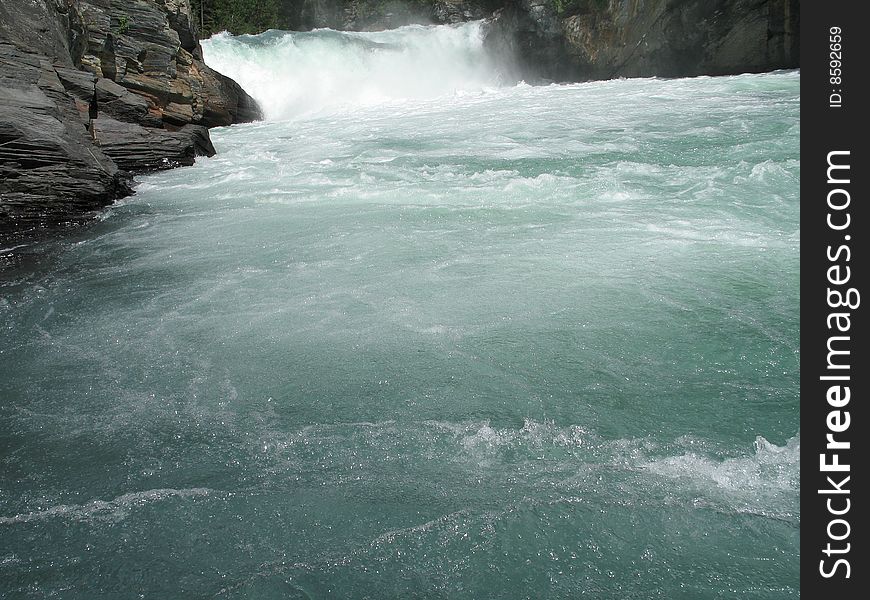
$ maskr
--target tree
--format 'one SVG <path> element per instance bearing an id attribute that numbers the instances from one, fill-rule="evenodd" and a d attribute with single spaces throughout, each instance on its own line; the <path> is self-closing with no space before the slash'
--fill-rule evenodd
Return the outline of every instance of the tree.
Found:
<path id="1" fill-rule="evenodd" d="M 250 33 L 258 33 L 271 28 L 287 28 L 286 4 L 299 4 L 302 0 L 243 0 L 192 0 L 192 10 L 199 18 L 201 33 L 203 37 L 225 30 L 235 34 Z"/>

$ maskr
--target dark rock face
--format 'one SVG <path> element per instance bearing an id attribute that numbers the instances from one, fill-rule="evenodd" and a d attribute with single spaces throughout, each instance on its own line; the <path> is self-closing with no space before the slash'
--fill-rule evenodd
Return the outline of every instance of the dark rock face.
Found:
<path id="1" fill-rule="evenodd" d="M 556 13 L 552 0 L 515 0 L 504 8 L 497 11 L 489 21 L 489 30 L 485 41 L 493 51 L 504 56 L 510 56 L 515 61 L 521 78 L 529 82 L 550 81 L 577 81 L 581 79 L 581 74 L 563 29 L 564 20 Z"/>
<path id="2" fill-rule="evenodd" d="M 501 50 L 515 54 L 527 79 L 574 80 L 607 79 L 617 77 L 719 75 L 799 67 L 799 0 L 656 0 L 641 2 L 630 0 L 581 0 L 572 5 L 572 14 L 559 14 L 552 0 L 515 0 L 493 18 L 490 43 Z"/>
<path id="3" fill-rule="evenodd" d="M 99 119 L 96 125 L 97 139 L 102 141 L 99 148 L 122 169 L 129 171 L 158 170 L 192 165 L 196 156 L 211 156 L 216 154 L 209 137 L 207 128 L 200 125 L 186 125 L 177 131 L 170 131 L 163 129 L 146 128 L 134 123 L 124 122 L 109 117 Z"/>
<path id="4" fill-rule="evenodd" d="M 194 102 L 192 107 L 195 115 L 199 105 L 203 106 L 201 119 L 194 118 L 193 123 L 210 127 L 255 121 L 263 118 L 262 112 L 256 101 L 244 91 L 242 87 L 234 80 L 224 75 L 206 67 L 206 69 L 197 71 L 199 76 L 195 81 L 203 83 L 199 89 L 200 101 Z"/>
<path id="5" fill-rule="evenodd" d="M 0 0 L 0 235 L 82 218 L 88 213 L 132 192 L 130 174 L 192 164 L 195 156 L 215 154 L 206 128 L 261 119 L 260 107 L 236 82 L 208 68 L 202 61 L 196 28 L 186 0 Z M 88 106 L 96 90 L 99 108 L 95 144 L 88 132 Z"/>
<path id="6" fill-rule="evenodd" d="M 68 95 L 52 63 L 43 55 L 26 54 L 13 46 L 0 42 L 0 233 L 21 230 L 76 218 L 131 193 L 129 177 L 92 142 L 86 131 L 86 122 L 75 100 Z"/>
<path id="7" fill-rule="evenodd" d="M 67 0 L 37 0 L 33 2 L 23 2 L 12 0 L 2 0 L 0 4 L 0 40 L 25 50 L 51 57 L 56 63 L 71 67 L 81 54 L 84 34 L 80 16 L 75 5 Z"/>

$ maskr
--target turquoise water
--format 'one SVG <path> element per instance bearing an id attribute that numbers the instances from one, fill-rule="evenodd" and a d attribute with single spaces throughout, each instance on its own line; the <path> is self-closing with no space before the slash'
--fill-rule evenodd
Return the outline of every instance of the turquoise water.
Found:
<path id="1" fill-rule="evenodd" d="M 13 598 L 782 598 L 799 596 L 799 72 L 674 80 L 641 79 L 558 86 L 513 85 L 470 68 L 438 85 L 392 87 L 397 65 L 415 65 L 416 50 L 381 60 L 378 55 L 411 39 L 421 47 L 448 39 L 445 62 L 421 69 L 422 76 L 482 51 L 468 26 L 359 35 L 367 42 L 394 45 L 384 50 L 346 41 L 338 34 L 307 34 L 349 74 L 297 80 L 263 59 L 288 37 L 217 38 L 206 44 L 206 58 L 233 74 L 265 104 L 269 121 L 212 131 L 219 154 L 194 166 L 142 178 L 136 195 L 107 210 L 94 226 L 38 248 L 39 265 L 0 275 L 0 594 Z M 278 77 L 325 92 L 305 106 L 273 94 Z M 363 95 L 353 81 L 361 69 L 384 75 Z M 304 35 L 291 50 L 306 53 Z"/>

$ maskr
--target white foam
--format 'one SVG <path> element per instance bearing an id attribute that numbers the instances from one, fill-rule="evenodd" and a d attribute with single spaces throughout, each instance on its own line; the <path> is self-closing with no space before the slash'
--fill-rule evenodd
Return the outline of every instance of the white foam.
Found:
<path id="1" fill-rule="evenodd" d="M 406 99 L 429 99 L 441 97 L 467 98 L 497 87 L 504 77 L 495 60 L 484 48 L 482 21 L 452 26 L 408 26 L 382 32 L 340 32 L 324 29 L 307 32 L 270 31 L 256 36 L 236 36 L 223 32 L 202 43 L 206 63 L 239 82 L 261 105 L 269 120 L 289 119 L 308 115 L 350 110 L 356 107 Z"/>
<path id="2" fill-rule="evenodd" d="M 23 513 L 10 517 L 0 517 L 0 525 L 11 525 L 55 518 L 65 518 L 77 520 L 84 520 L 96 517 L 112 520 L 121 520 L 134 508 L 171 498 L 185 498 L 205 496 L 214 491 L 207 488 L 169 489 L 156 489 L 138 492 L 127 493 L 108 501 L 100 500 L 94 500 L 85 504 L 59 505 L 50 508 Z"/>
<path id="3" fill-rule="evenodd" d="M 800 435 L 799 433 L 782 446 L 775 445 L 759 435 L 754 442 L 754 454 L 721 460 L 694 452 L 649 461 L 644 467 L 648 472 L 671 479 L 685 482 L 691 487 L 696 488 L 699 495 L 695 502 L 702 504 L 712 499 L 723 501 L 738 512 L 793 516 L 798 513 L 797 494 L 800 488 Z"/>

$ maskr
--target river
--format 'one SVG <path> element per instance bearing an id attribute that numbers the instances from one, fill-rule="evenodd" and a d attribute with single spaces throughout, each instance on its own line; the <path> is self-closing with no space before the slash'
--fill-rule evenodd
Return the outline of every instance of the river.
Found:
<path id="1" fill-rule="evenodd" d="M 266 121 L 211 131 L 218 154 L 186 168 L 140 177 L 137 194 L 105 210 L 96 224 L 41 246 L 43 258 L 0 279 L 0 588 L 12 597 L 117 598 L 782 598 L 799 596 L 799 71 L 683 79 L 635 79 L 565 85 L 531 85 L 511 79 L 511 66 L 486 53 L 478 23 L 361 34 L 326 31 L 215 37 L 204 43 L 206 62 L 234 77 L 264 105 Z"/>

